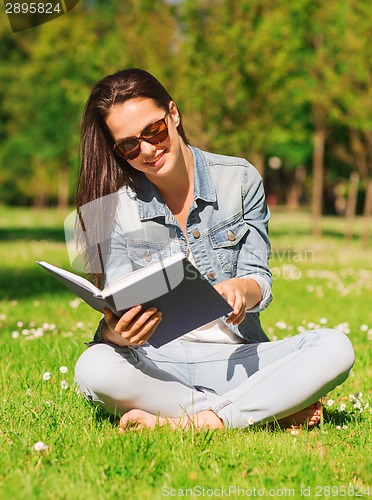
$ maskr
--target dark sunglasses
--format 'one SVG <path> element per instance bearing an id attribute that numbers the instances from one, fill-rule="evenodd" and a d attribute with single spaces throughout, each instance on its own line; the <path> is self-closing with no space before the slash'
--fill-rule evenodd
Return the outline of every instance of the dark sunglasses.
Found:
<path id="1" fill-rule="evenodd" d="M 167 112 L 163 119 L 161 119 L 147 126 L 138 137 L 130 137 L 123 140 L 113 146 L 113 151 L 126 160 L 132 160 L 138 157 L 141 151 L 140 142 L 142 140 L 154 145 L 159 144 L 167 139 L 168 135 L 168 127 L 166 122 Z"/>

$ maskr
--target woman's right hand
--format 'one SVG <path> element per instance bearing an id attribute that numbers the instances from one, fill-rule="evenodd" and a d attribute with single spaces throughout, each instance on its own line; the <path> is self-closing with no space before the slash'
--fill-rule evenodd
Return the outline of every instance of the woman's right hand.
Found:
<path id="1" fill-rule="evenodd" d="M 145 343 L 155 330 L 155 329 L 160 322 L 163 314 L 154 307 L 141 312 L 142 306 L 138 305 L 128 310 L 118 319 L 109 309 L 105 308 L 104 311 L 106 325 L 103 329 L 102 334 L 103 338 L 106 342 L 110 342 L 120 346 L 141 345 Z"/>

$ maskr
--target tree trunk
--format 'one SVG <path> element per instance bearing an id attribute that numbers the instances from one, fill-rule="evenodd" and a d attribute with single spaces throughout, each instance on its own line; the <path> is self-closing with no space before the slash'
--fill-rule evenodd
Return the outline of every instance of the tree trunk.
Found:
<path id="1" fill-rule="evenodd" d="M 58 208 L 61 209 L 66 209 L 68 206 L 69 196 L 68 173 L 68 169 L 67 167 L 63 167 L 59 170 L 58 189 Z"/>
<path id="2" fill-rule="evenodd" d="M 46 208 L 49 200 L 48 197 L 47 192 L 42 188 L 41 187 L 33 197 L 33 208 L 36 209 L 42 209 Z"/>
<path id="3" fill-rule="evenodd" d="M 367 188 L 365 201 L 364 206 L 362 225 L 361 242 L 363 248 L 367 248 L 368 244 L 369 234 L 371 232 L 372 220 L 372 179 L 369 179 L 367 183 Z"/>
<path id="4" fill-rule="evenodd" d="M 265 170 L 265 166 L 264 157 L 265 156 L 260 153 L 256 153 L 252 154 L 252 162 L 255 167 L 263 178 L 264 178 Z"/>
<path id="5" fill-rule="evenodd" d="M 304 167 L 297 167 L 286 176 L 286 204 L 288 208 L 293 209 L 297 209 L 300 205 L 300 198 L 302 194 L 304 181 L 305 181 L 306 173 Z"/>
<path id="6" fill-rule="evenodd" d="M 359 174 L 355 171 L 350 174 L 349 191 L 347 201 L 345 219 L 345 239 L 348 243 L 352 240 L 353 232 L 353 226 L 355 219 L 357 204 L 358 188 L 359 178 Z"/>
<path id="7" fill-rule="evenodd" d="M 313 154 L 313 173 L 312 196 L 313 235 L 317 237 L 321 236 L 322 230 L 321 226 L 322 220 L 323 183 L 324 160 L 325 136 L 324 114 L 322 110 L 316 110 L 315 117 L 315 130 L 313 142 L 314 147 Z"/>

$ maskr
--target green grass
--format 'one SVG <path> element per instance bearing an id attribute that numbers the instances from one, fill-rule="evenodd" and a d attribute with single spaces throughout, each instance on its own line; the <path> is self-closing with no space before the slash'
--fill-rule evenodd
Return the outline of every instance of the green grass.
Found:
<path id="1" fill-rule="evenodd" d="M 371 446 L 372 416 L 366 404 L 372 405 L 371 388 L 372 371 L 371 354 L 372 330 L 368 333 L 362 325 L 372 329 L 372 276 L 370 260 L 371 248 L 362 251 L 357 237 L 348 245 L 343 244 L 343 220 L 328 217 L 324 221 L 325 238 L 314 240 L 310 234 L 310 219 L 306 212 L 277 211 L 272 214 L 271 235 L 273 247 L 274 301 L 262 315 L 262 322 L 272 338 L 293 335 L 310 323 L 347 329 L 358 356 L 350 378 L 328 396 L 335 404 L 326 407 L 323 426 L 314 430 L 304 430 L 296 436 L 280 430 L 257 429 L 199 432 L 173 432 L 166 428 L 118 434 L 116 422 L 90 406 L 76 393 L 73 384 L 74 364 L 92 333 L 100 315 L 82 303 L 75 308 L 74 297 L 35 264 L 35 260 L 47 260 L 61 266 L 69 266 L 63 235 L 63 214 L 56 211 L 41 212 L 0 207 L 0 288 L 1 367 L 0 454 L 0 498 L 85 498 L 102 499 L 118 497 L 148 499 L 180 495 L 191 497 L 239 496 L 261 496 L 301 498 L 305 496 L 328 498 L 355 496 L 368 497 L 366 488 L 371 484 Z M 354 408 L 349 399 L 349 394 L 361 392 L 362 412 Z M 47 444 L 49 450 L 38 452 L 32 447 L 40 440 Z M 48 371 L 52 376 L 45 382 L 41 376 Z M 70 385 L 67 389 L 60 388 L 62 379 Z M 68 367 L 68 373 L 59 373 L 60 366 Z M 346 411 L 338 410 L 341 403 L 346 404 Z"/>

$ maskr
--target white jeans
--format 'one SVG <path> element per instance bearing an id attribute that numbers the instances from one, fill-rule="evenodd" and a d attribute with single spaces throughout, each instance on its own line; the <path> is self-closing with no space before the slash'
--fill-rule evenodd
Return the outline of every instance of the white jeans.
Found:
<path id="1" fill-rule="evenodd" d="M 223 344 L 201 343 L 176 340 L 158 349 L 148 345 L 139 348 L 123 347 L 102 343 L 91 346 L 82 354 L 76 365 L 75 380 L 81 391 L 88 400 L 100 405 L 111 413 L 120 415 L 131 409 L 141 409 L 159 416 L 176 417 L 194 414 L 210 408 L 223 420 L 226 427 L 245 427 L 254 422 L 267 422 L 287 416 L 314 403 L 346 379 L 354 362 L 354 351 L 348 338 L 343 334 L 331 329 L 317 329 L 282 340 L 255 344 Z"/>

